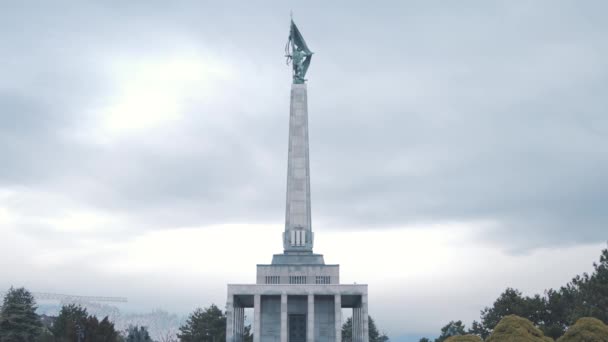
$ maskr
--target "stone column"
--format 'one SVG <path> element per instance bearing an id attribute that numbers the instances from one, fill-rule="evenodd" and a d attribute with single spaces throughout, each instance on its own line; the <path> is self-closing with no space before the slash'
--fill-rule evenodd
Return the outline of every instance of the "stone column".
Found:
<path id="1" fill-rule="evenodd" d="M 254 311 L 253 334 L 253 342 L 260 342 L 261 336 L 261 297 L 259 294 L 255 294 L 257 295 L 254 295 Z"/>
<path id="2" fill-rule="evenodd" d="M 239 306 L 238 311 L 238 319 L 237 317 L 238 323 L 237 329 L 238 333 L 237 335 L 238 337 L 238 342 L 243 342 L 244 324 L 244 308 Z"/>
<path id="3" fill-rule="evenodd" d="M 367 294 L 362 294 L 361 307 L 362 325 L 363 342 L 369 342 L 369 326 L 368 305 L 368 298 Z"/>
<path id="4" fill-rule="evenodd" d="M 363 342 L 362 335 L 362 324 L 361 309 L 362 308 L 358 307 L 356 308 L 355 309 L 356 320 L 354 323 L 356 326 L 356 332 L 357 330 L 356 337 L 356 341 L 359 342 Z"/>
<path id="5" fill-rule="evenodd" d="M 241 342 L 240 327 L 241 324 L 240 319 L 240 309 L 238 305 L 237 301 L 235 301 L 234 306 L 234 340 L 237 342 Z"/>
<path id="6" fill-rule="evenodd" d="M 308 300 L 307 323 L 307 342 L 315 342 L 315 307 L 315 298 L 314 294 L 308 294 Z"/>
<path id="7" fill-rule="evenodd" d="M 233 299 L 233 295 L 229 293 L 228 295 L 226 307 L 227 322 L 226 327 L 226 341 L 229 342 L 234 342 L 234 314 Z"/>
<path id="8" fill-rule="evenodd" d="M 341 298 L 341 294 L 336 294 L 334 297 L 334 311 L 335 333 L 335 342 L 342 342 L 342 317 Z"/>
<path id="9" fill-rule="evenodd" d="M 287 342 L 288 338 L 287 331 L 287 326 L 288 322 L 287 321 L 288 317 L 287 316 L 287 312 L 288 308 L 287 303 L 288 298 L 286 293 L 281 294 L 281 319 L 280 342 Z"/>
<path id="10" fill-rule="evenodd" d="M 352 319 L 352 338 L 353 342 L 360 342 L 359 339 L 359 333 L 358 314 L 358 308 L 354 306 L 353 310 Z"/>
<path id="11" fill-rule="evenodd" d="M 241 313 L 242 309 L 241 307 L 238 307 L 237 311 L 236 309 L 237 314 L 237 318 L 236 321 L 238 322 L 237 329 L 237 340 L 238 342 L 242 342 L 242 323 L 243 325 Z"/>

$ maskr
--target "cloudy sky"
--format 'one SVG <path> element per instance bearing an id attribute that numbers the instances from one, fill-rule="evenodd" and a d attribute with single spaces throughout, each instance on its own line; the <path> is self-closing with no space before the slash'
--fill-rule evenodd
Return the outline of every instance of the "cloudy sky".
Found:
<path id="1" fill-rule="evenodd" d="M 253 283 L 256 263 L 270 263 L 271 254 L 281 252 L 285 191 L 290 72 L 283 57 L 291 11 L 315 56 L 308 74 L 313 216 L 317 252 L 325 254 L 326 262 L 341 264 L 343 282 L 370 284 L 370 312 L 390 336 L 433 334 L 450 319 L 463 319 L 467 325 L 509 285 L 530 294 L 563 284 L 576 274 L 589 270 L 607 241 L 608 209 L 608 28 L 605 1 L 548 1 L 386 2 L 305 2 L 131 1 L 56 1 L 3 1 L 0 8 L 0 288 L 23 285 L 34 291 L 128 297 L 131 310 L 164 309 L 182 314 L 211 303 L 224 304 L 226 283 Z"/>

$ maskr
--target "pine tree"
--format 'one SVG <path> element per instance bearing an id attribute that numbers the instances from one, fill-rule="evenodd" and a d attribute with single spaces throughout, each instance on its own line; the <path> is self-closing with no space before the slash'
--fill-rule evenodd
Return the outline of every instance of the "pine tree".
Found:
<path id="1" fill-rule="evenodd" d="M 387 335 L 383 333 L 381 334 L 377 328 L 375 322 L 371 316 L 368 316 L 368 320 L 369 342 L 386 342 L 390 340 Z M 349 317 L 343 325 L 342 328 L 342 342 L 352 342 L 353 338 L 352 337 L 352 317 Z"/>
<path id="2" fill-rule="evenodd" d="M 88 316 L 86 309 L 83 308 L 74 304 L 70 304 L 62 307 L 59 314 L 52 327 L 51 330 L 57 341 L 64 342 L 69 342 L 82 341 L 84 338 L 85 327 L 88 323 L 90 329 L 92 322 L 87 322 Z"/>
<path id="3" fill-rule="evenodd" d="M 94 316 L 88 314 L 86 309 L 74 304 L 63 306 L 51 330 L 57 342 L 115 342 L 119 341 L 120 337 L 119 333 L 115 329 L 114 324 L 110 322 L 107 316 L 100 321 Z"/>
<path id="4" fill-rule="evenodd" d="M 186 323 L 179 328 L 180 332 L 177 336 L 182 342 L 218 342 L 225 341 L 226 337 L 226 317 L 218 307 L 212 304 L 209 308 L 203 309 L 200 308 L 195 310 L 189 317 Z"/>
<path id="5" fill-rule="evenodd" d="M 459 320 L 460 321 L 451 321 L 441 329 L 441 334 L 436 340 L 435 338 L 435 342 L 442 342 L 452 336 L 457 336 L 464 335 L 466 334 L 465 330 L 465 326 L 461 323 L 463 322 Z"/>
<path id="6" fill-rule="evenodd" d="M 601 254 L 599 263 L 594 263 L 594 272 L 590 275 L 585 273 L 581 276 L 576 276 L 567 287 L 576 294 L 575 299 L 575 307 L 571 316 L 571 320 L 575 321 L 580 318 L 585 317 L 593 317 L 608 323 L 608 249 L 604 249 Z"/>
<path id="7" fill-rule="evenodd" d="M 34 342 L 42 332 L 42 324 L 40 319 L 36 312 L 36 306 L 35 301 L 31 293 L 24 288 L 15 289 L 11 287 L 5 296 L 0 312 L 0 342 Z"/>
<path id="8" fill-rule="evenodd" d="M 152 342 L 152 340 L 150 336 L 146 327 L 142 326 L 138 327 L 136 326 L 132 326 L 128 328 L 127 333 L 127 337 L 125 342 Z"/>

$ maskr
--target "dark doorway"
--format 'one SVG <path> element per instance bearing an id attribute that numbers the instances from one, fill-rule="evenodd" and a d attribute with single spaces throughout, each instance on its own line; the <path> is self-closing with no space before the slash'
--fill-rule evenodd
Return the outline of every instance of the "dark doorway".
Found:
<path id="1" fill-rule="evenodd" d="M 290 314 L 289 317 L 289 325 L 288 323 L 289 331 L 289 342 L 306 342 L 306 314 Z"/>

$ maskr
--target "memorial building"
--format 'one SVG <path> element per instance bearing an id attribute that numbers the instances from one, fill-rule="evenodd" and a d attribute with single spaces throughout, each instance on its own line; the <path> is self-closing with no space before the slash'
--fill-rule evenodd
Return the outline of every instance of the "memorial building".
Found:
<path id="1" fill-rule="evenodd" d="M 342 308 L 352 308 L 353 330 L 353 342 L 368 342 L 368 306 L 367 285 L 357 284 L 340 284 L 339 264 L 326 264 L 322 254 L 313 253 L 314 235 L 311 224 L 310 173 L 309 162 L 307 87 L 305 77 L 312 55 L 297 27 L 292 20 L 286 54 L 293 67 L 293 82 L 291 89 L 288 150 L 288 165 L 286 198 L 285 229 L 282 236 L 283 253 L 273 255 L 271 264 L 257 264 L 256 284 L 229 284 L 227 290 L 227 325 L 226 342 L 242 342 L 244 335 L 245 308 L 253 308 L 253 319 L 252 326 L 254 342 L 342 342 Z"/>

